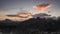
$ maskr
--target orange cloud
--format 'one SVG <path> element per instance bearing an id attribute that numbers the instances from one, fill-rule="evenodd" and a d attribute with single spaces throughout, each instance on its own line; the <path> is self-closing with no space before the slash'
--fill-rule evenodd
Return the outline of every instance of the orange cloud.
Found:
<path id="1" fill-rule="evenodd" d="M 27 17 L 32 16 L 32 14 L 30 13 L 19 13 L 18 16 Z"/>
<path id="2" fill-rule="evenodd" d="M 38 9 L 38 11 L 42 12 L 46 10 L 45 9 L 52 7 L 51 6 L 51 4 L 42 4 L 38 5 L 32 7 Z"/>

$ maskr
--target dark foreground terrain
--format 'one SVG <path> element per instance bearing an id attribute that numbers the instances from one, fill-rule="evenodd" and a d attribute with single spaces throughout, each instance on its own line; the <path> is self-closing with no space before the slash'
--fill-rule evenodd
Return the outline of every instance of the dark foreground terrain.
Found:
<path id="1" fill-rule="evenodd" d="M 43 33 L 48 34 L 50 33 L 51 34 L 53 33 L 58 34 L 56 33 L 60 34 L 60 16 L 58 19 L 54 19 L 50 18 L 48 19 L 42 18 L 36 17 L 38 18 L 32 18 L 28 20 L 22 22 L 20 21 L 21 22 L 15 21 L 17 22 L 13 21 L 7 19 L 3 21 L 0 21 L 0 34 L 45 34 Z"/>

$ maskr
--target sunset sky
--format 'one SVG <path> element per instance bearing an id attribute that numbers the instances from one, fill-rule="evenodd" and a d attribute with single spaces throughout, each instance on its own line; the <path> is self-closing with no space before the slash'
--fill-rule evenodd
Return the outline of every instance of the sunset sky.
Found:
<path id="1" fill-rule="evenodd" d="M 52 6 L 44 11 L 46 13 L 48 13 L 48 11 L 52 11 L 48 14 L 50 14 L 54 16 L 60 16 L 60 0 L 0 0 L 0 15 L 11 14 L 17 14 L 17 13 L 22 11 L 23 12 L 28 12 L 30 10 L 34 13 L 39 13 L 37 9 L 36 9 L 32 7 L 40 4 L 43 3 L 48 3 L 52 4 Z"/>

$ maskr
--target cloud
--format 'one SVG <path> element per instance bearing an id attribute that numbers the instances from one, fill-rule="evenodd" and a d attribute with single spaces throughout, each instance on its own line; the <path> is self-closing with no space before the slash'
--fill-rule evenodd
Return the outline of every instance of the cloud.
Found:
<path id="1" fill-rule="evenodd" d="M 4 11 L 0 11 L 0 15 L 2 15 L 11 14 L 11 12 Z"/>
<path id="2" fill-rule="evenodd" d="M 6 14 L 8 12 L 6 11 L 2 11 L 4 10 L 0 11 L 0 14 Z"/>
<path id="3" fill-rule="evenodd" d="M 28 9 L 28 10 L 25 8 L 20 8 L 20 12 L 17 13 L 17 15 L 23 17 L 28 17 L 33 15 L 31 14 L 33 14 L 31 9 Z"/>
<path id="4" fill-rule="evenodd" d="M 24 21 L 24 20 L 30 19 L 31 17 L 28 17 L 28 16 L 31 16 L 31 13 L 20 13 L 20 14 L 16 14 L 17 16 L 14 16 L 14 15 L 13 16 L 7 16 L 9 14 L 11 15 L 10 12 L 0 12 L 0 22 L 2 20 L 8 19 L 13 21 Z M 26 16 L 27 18 L 25 18 Z M 22 17 L 19 16 L 22 16 Z M 22 18 L 23 17 L 23 18 Z"/>
<path id="5" fill-rule="evenodd" d="M 38 11 L 42 12 L 46 10 L 45 9 L 52 7 L 51 6 L 51 4 L 47 4 L 43 3 L 44 4 L 40 4 L 32 7 L 38 9 Z"/>
<path id="6" fill-rule="evenodd" d="M 41 13 L 33 15 L 34 18 L 40 17 L 41 18 L 50 18 L 51 16 L 51 15 L 44 13 Z"/>
<path id="7" fill-rule="evenodd" d="M 15 15 L 18 15 L 16 16 L 11 17 L 13 16 L 6 16 L 9 15 L 13 15 L 13 12 L 1 11 L 0 12 L 0 20 L 11 19 L 9 20 L 17 21 L 21 21 L 25 20 L 30 19 L 32 14 L 31 15 L 32 11 L 33 10 L 26 10 L 24 7 L 23 9 L 21 8 L 19 12 Z M 20 18 L 20 16 L 21 16 L 21 17 Z M 29 16 L 30 16 L 30 17 L 29 18 Z M 22 17 L 23 17 L 23 18 L 22 19 Z M 25 18 L 26 17 L 28 18 Z"/>

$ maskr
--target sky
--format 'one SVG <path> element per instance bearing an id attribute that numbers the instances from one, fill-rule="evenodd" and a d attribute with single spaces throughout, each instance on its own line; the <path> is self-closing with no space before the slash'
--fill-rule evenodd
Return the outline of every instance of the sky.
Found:
<path id="1" fill-rule="evenodd" d="M 33 13 L 37 14 L 35 13 L 41 13 L 39 12 L 38 11 L 38 10 L 34 8 L 33 7 L 33 6 L 38 5 L 42 3 L 48 3 L 52 4 L 52 6 L 44 11 L 44 12 L 52 15 L 53 16 L 60 16 L 60 0 L 0 0 L 0 15 L 11 14 L 16 14 L 20 12 L 28 12 L 30 9 Z M 50 11 L 50 13 L 47 12 Z"/>

